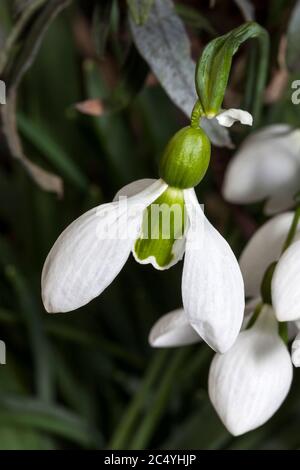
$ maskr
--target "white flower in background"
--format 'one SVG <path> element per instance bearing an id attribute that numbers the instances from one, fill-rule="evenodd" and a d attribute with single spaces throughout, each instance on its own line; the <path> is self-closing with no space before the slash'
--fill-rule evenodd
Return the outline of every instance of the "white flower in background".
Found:
<path id="1" fill-rule="evenodd" d="M 245 284 L 245 291 L 247 299 L 243 329 L 233 347 L 224 354 L 217 354 L 212 362 L 209 374 L 209 396 L 217 412 L 227 429 L 234 435 L 239 435 L 249 431 L 263 424 L 279 409 L 289 390 L 292 380 L 292 362 L 296 367 L 300 367 L 300 296 L 299 290 L 300 270 L 300 226 L 297 227 L 292 243 L 281 256 L 283 246 L 294 218 L 294 212 L 287 212 L 273 218 L 260 227 L 247 244 L 240 257 L 240 265 Z M 152 328 L 149 338 L 150 344 L 155 347 L 181 346 L 201 341 L 201 338 L 194 335 L 183 308 L 161 317 Z M 261 293 L 261 285 L 266 271 L 273 261 L 278 261 L 272 278 L 271 287 L 273 308 L 268 304 L 262 304 Z M 279 334 L 280 323 L 277 321 L 288 321 L 288 336 L 290 340 L 294 339 L 290 356 L 285 343 Z M 249 320 L 258 305 L 262 305 L 257 319 L 251 327 Z"/>
<path id="2" fill-rule="evenodd" d="M 271 287 L 272 302 L 275 312 L 276 317 L 278 321 L 293 322 L 297 323 L 300 318 L 300 292 L 299 288 L 300 282 L 300 223 L 297 227 L 291 244 L 281 255 L 283 246 L 294 218 L 294 212 L 287 212 L 274 217 L 261 226 L 250 240 L 241 254 L 239 262 L 244 280 L 246 297 L 254 299 L 260 299 L 260 287 L 264 273 L 270 264 L 275 261 L 278 261 L 272 278 Z"/>
<path id="3" fill-rule="evenodd" d="M 215 351 L 224 352 L 232 346 L 240 330 L 243 318 L 244 306 L 244 293 L 243 280 L 238 263 L 228 243 L 209 222 L 199 204 L 193 187 L 203 178 L 209 162 L 210 148 L 208 139 L 200 128 L 184 128 L 175 135 L 168 145 L 161 162 L 160 173 L 163 179 L 155 180 L 141 180 L 126 186 L 117 195 L 114 202 L 97 207 L 84 214 L 65 229 L 53 246 L 45 262 L 42 275 L 42 297 L 46 310 L 50 312 L 65 312 L 79 308 L 98 296 L 114 279 L 123 267 L 131 252 L 140 264 L 151 263 L 156 269 L 166 269 L 178 262 L 185 252 L 182 282 L 182 294 L 187 329 L 196 337 L 196 331 Z M 182 231 L 181 237 L 177 239 L 174 234 L 164 239 L 159 229 L 155 236 L 152 235 L 152 224 L 157 230 L 160 217 L 152 218 L 153 205 L 166 207 L 172 210 L 175 204 L 181 211 L 179 227 Z M 127 196 L 126 204 L 121 196 Z"/>
<path id="4" fill-rule="evenodd" d="M 217 354 L 212 363 L 209 376 L 209 396 L 216 410 L 226 427 L 235 436 L 254 429 L 267 421 L 280 407 L 288 392 L 292 381 L 292 362 L 297 368 L 300 364 L 299 322 L 300 316 L 299 278 L 300 268 L 300 229 L 298 225 L 292 243 L 281 256 L 283 246 L 294 218 L 294 212 L 289 212 L 277 216 L 265 223 L 254 235 L 246 246 L 240 258 L 240 265 L 244 278 L 246 296 L 251 297 L 253 301 L 260 302 L 260 287 L 265 272 L 272 262 L 277 261 L 270 287 L 273 306 L 264 305 L 254 325 L 240 334 L 234 347 L 222 357 Z M 288 331 L 289 340 L 297 336 L 292 345 L 291 358 L 278 330 L 280 321 L 290 321 Z"/>
<path id="5" fill-rule="evenodd" d="M 287 209 L 293 206 L 294 202 L 293 198 L 300 188 L 300 129 L 294 129 L 287 125 L 270 125 L 246 138 L 242 145 L 230 162 L 226 171 L 223 188 L 223 194 L 225 199 L 230 202 L 240 204 L 248 204 L 266 200 L 264 209 L 265 213 L 270 215 Z"/>
<path id="6" fill-rule="evenodd" d="M 214 116 L 221 126 L 227 127 L 231 127 L 235 122 L 239 122 L 244 125 L 247 125 L 252 126 L 253 122 L 253 118 L 251 114 L 248 112 L 244 110 L 233 108 L 231 108 L 227 110 L 221 110 L 218 114 Z"/>
<path id="7" fill-rule="evenodd" d="M 211 364 L 209 375 L 209 397 L 221 420 L 229 431 L 236 436 L 252 430 L 265 423 L 278 409 L 288 394 L 292 380 L 292 368 L 291 357 L 285 344 L 278 334 L 278 325 L 271 307 L 264 306 L 258 318 L 252 327 L 240 333 L 236 342 L 230 350 L 223 355 L 216 354 Z"/>

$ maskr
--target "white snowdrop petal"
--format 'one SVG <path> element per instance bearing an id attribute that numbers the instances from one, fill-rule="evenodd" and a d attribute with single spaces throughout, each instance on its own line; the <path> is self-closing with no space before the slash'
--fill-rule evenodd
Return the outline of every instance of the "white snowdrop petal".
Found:
<path id="1" fill-rule="evenodd" d="M 190 322 L 193 327 L 206 342 L 215 350 L 223 353 L 232 346 L 241 328 L 245 306 L 243 280 L 237 261 L 230 247 L 226 241 L 209 222 L 205 217 L 201 208 L 198 203 L 194 190 L 185 190 L 185 200 L 190 224 L 190 228 L 187 233 L 187 240 L 182 283 L 182 292 L 184 308 Z"/>
<path id="2" fill-rule="evenodd" d="M 114 201 L 118 201 L 120 197 L 130 197 L 139 193 L 147 188 L 153 184 L 156 180 L 154 179 L 150 179 L 144 178 L 146 179 L 142 179 L 134 181 L 126 185 L 119 190 L 116 194 L 113 200 Z"/>
<path id="3" fill-rule="evenodd" d="M 275 269 L 272 281 L 271 290 L 272 288 L 272 299 L 276 315 L 279 321 L 291 321 L 300 319 L 300 241 L 298 240 L 291 245 L 282 255 Z"/>
<path id="4" fill-rule="evenodd" d="M 300 146 L 300 130 L 293 131 L 289 126 L 280 126 L 276 125 L 267 127 L 261 131 L 255 133 L 248 137 L 230 162 L 226 172 L 223 187 L 223 197 L 230 202 L 244 204 L 252 203 L 263 200 L 268 197 L 272 197 L 271 201 L 267 203 L 265 207 L 266 213 L 273 213 L 290 207 L 293 196 L 298 190 L 298 184 L 300 176 L 300 160 L 299 156 Z"/>
<path id="5" fill-rule="evenodd" d="M 248 112 L 243 110 L 231 108 L 231 109 L 226 110 L 221 112 L 217 115 L 216 114 L 216 118 L 220 125 L 227 127 L 231 127 L 236 121 L 240 122 L 241 124 L 248 125 L 252 126 L 253 122 L 253 118 L 251 114 Z"/>
<path id="6" fill-rule="evenodd" d="M 130 197 L 127 201 L 105 204 L 92 209 L 81 216 L 65 229 L 53 246 L 45 262 L 42 274 L 42 296 L 45 308 L 49 312 L 64 312 L 73 310 L 84 305 L 100 294 L 113 280 L 119 272 L 128 258 L 134 241 L 140 228 L 143 210 L 166 189 L 166 184 L 159 179 L 154 184 L 135 196 Z"/>
<path id="7" fill-rule="evenodd" d="M 267 200 L 264 206 L 264 213 L 269 216 L 273 216 L 274 215 L 292 208 L 295 204 L 294 195 L 296 192 L 296 188 L 292 191 L 282 191 L 270 196 Z"/>
<path id="8" fill-rule="evenodd" d="M 232 348 L 224 355 L 216 354 L 211 365 L 209 375 L 209 395 L 213 405 L 226 428 L 235 436 L 240 435 L 254 429 L 263 424 L 276 412 L 284 400 L 290 388 L 293 373 L 290 355 L 284 343 L 279 336 L 276 322 L 271 308 L 265 306 L 258 319 L 252 328 L 241 333 Z"/>
<path id="9" fill-rule="evenodd" d="M 255 297 L 259 295 L 261 282 L 265 271 L 270 264 L 279 258 L 283 245 L 293 218 L 293 212 L 288 212 L 272 218 L 259 228 L 248 242 L 241 255 L 239 261 L 240 267 L 243 275 L 245 286 L 245 292 L 247 297 Z M 300 236 L 300 226 L 297 235 Z"/>
<path id="10" fill-rule="evenodd" d="M 300 367 L 300 333 L 298 333 L 292 344 L 291 352 L 292 360 L 293 363 L 295 367 Z"/>
<path id="11" fill-rule="evenodd" d="M 178 309 L 164 315 L 155 323 L 150 332 L 149 337 L 149 342 L 152 347 L 173 347 L 191 344 L 201 341 L 200 337 L 194 329 L 190 325 L 186 315 L 183 309 Z"/>

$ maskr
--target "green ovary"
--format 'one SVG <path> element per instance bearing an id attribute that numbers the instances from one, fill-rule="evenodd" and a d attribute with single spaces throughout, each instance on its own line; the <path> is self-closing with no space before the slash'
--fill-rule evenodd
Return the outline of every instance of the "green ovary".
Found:
<path id="1" fill-rule="evenodd" d="M 200 127 L 196 128 L 192 127 L 185 127 L 176 133 L 169 142 L 164 152 L 160 161 L 160 176 L 167 184 L 173 187 L 184 189 L 195 187 L 204 177 L 208 168 L 210 160 L 210 142 L 206 134 Z"/>
<path id="2" fill-rule="evenodd" d="M 163 269 L 168 267 L 172 262 L 174 258 L 174 245 L 181 242 L 186 228 L 186 220 L 183 191 L 176 188 L 168 187 L 165 192 L 146 209 L 144 213 L 140 238 L 137 239 L 134 248 L 135 255 L 138 260 L 144 262 L 153 256 L 159 268 Z"/>

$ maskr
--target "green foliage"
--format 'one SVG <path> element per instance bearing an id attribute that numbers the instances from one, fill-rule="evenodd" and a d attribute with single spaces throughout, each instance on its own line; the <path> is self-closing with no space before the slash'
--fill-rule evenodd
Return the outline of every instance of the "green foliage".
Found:
<path id="1" fill-rule="evenodd" d="M 197 64 L 196 75 L 196 86 L 198 95 L 203 109 L 206 115 L 213 116 L 219 112 L 223 101 L 228 81 L 232 63 L 232 59 L 242 44 L 249 39 L 256 38 L 260 39 L 261 49 L 261 65 L 258 71 L 258 76 L 256 92 L 260 104 L 262 97 L 261 95 L 265 86 L 268 61 L 268 39 L 267 32 L 258 24 L 254 22 L 248 22 L 226 34 L 211 41 L 205 48 Z M 260 109 L 256 106 L 253 111 L 255 119 Z"/>

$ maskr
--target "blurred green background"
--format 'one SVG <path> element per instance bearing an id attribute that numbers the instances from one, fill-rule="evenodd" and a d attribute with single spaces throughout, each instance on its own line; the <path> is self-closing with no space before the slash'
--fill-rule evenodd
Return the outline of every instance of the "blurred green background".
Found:
<path id="1" fill-rule="evenodd" d="M 157 161 L 168 140 L 176 130 L 188 123 L 187 118 L 170 100 L 132 44 L 127 20 L 128 10 L 125 1 L 0 0 L 0 72 L 7 85 L 7 105 L 1 105 L 0 166 L 0 339 L 6 342 L 6 365 L 0 365 L 0 449 L 144 449 L 297 449 L 300 445 L 300 382 L 296 372 L 291 393 L 278 413 L 264 427 L 235 439 L 226 431 L 213 410 L 207 395 L 207 375 L 212 353 L 205 344 L 169 350 L 151 350 L 147 340 L 150 328 L 161 315 L 181 305 L 181 263 L 165 272 L 155 271 L 152 267 L 139 265 L 131 258 L 121 273 L 101 297 L 73 313 L 46 315 L 40 299 L 40 275 L 44 260 L 54 241 L 67 224 L 93 206 L 111 200 L 120 187 L 138 178 L 157 177 Z M 199 200 L 206 204 L 206 213 L 231 244 L 237 255 L 253 231 L 263 220 L 260 206 L 242 208 L 230 206 L 221 199 L 220 190 L 224 169 L 233 151 L 214 147 L 211 167 L 205 180 L 198 189 Z M 207 1 L 181 1 L 181 16 L 188 29 L 195 58 L 210 39 L 242 23 L 244 18 L 234 1 L 217 1 L 213 9 Z M 256 18 L 272 35 L 269 81 L 278 69 L 278 47 L 287 27 L 294 1 L 254 1 Z M 298 76 L 296 67 L 290 74 L 283 91 L 272 103 L 265 103 L 261 125 L 273 122 L 287 122 L 299 126 L 300 108 L 291 104 L 289 80 Z M 249 45 L 235 59 L 228 102 L 243 101 L 245 74 L 247 79 Z M 101 116 L 93 116 L 77 111 L 76 103 L 99 97 L 106 106 Z M 22 161 L 25 155 L 32 162 L 62 179 L 52 179 L 61 195 L 40 187 L 50 182 L 44 174 L 32 177 L 32 168 Z M 232 137 L 238 143 L 244 136 L 238 127 Z M 18 135 L 13 125 L 17 119 Z M 23 151 L 17 146 L 20 137 Z M 17 110 L 13 105 L 17 93 Z M 63 182 L 63 194 L 58 188 Z"/>

